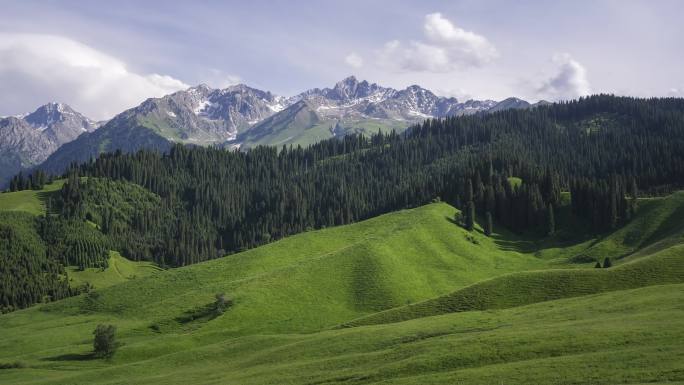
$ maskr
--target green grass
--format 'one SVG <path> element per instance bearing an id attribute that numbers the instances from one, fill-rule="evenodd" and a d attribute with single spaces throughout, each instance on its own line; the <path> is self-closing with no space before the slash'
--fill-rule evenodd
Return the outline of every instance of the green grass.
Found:
<path id="1" fill-rule="evenodd" d="M 345 326 L 355 326 L 396 322 L 454 312 L 509 308 L 539 302 L 611 291 L 631 289 L 645 286 L 678 283 L 684 283 L 684 245 L 678 245 L 644 258 L 609 269 L 544 270 L 540 271 L 515 273 L 477 283 L 444 296 L 423 302 L 385 311 L 347 323 Z"/>
<path id="2" fill-rule="evenodd" d="M 77 267 L 70 266 L 66 268 L 68 274 L 70 286 L 76 288 L 88 283 L 96 289 L 101 289 L 134 279 L 141 278 L 154 274 L 162 270 L 151 262 L 137 262 L 131 261 L 123 257 L 117 252 L 111 251 L 108 263 L 108 267 L 104 270 L 97 268 L 87 268 L 81 272 Z"/>
<path id="3" fill-rule="evenodd" d="M 150 324 L 169 325 L 173 319 L 211 302 L 215 293 L 224 292 L 235 301 L 235 306 L 227 313 L 205 327 L 239 335 L 255 333 L 312 332 L 382 310 L 430 298 L 490 277 L 515 271 L 544 268 L 544 261 L 513 251 L 500 250 L 496 243 L 480 234 L 470 235 L 450 221 L 455 209 L 442 203 L 386 215 L 356 224 L 297 235 L 253 250 L 205 263 L 163 272 L 146 279 L 136 280 L 97 291 L 97 298 L 81 297 L 46 306 L 43 310 L 65 314 L 79 314 L 93 312 L 146 319 Z M 264 309 L 268 309 L 268 318 L 264 320 Z"/>
<path id="4" fill-rule="evenodd" d="M 666 285 L 542 303 L 524 307 L 497 311 L 457 313 L 393 324 L 292 335 L 255 335 L 231 339 L 216 333 L 208 334 L 204 332 L 152 338 L 140 333 L 127 335 L 123 340 L 125 344 L 111 361 L 88 359 L 88 339 L 81 339 L 68 350 L 46 350 L 39 353 L 45 358 L 32 360 L 29 355 L 9 358 L 3 348 L 0 362 L 21 362 L 26 368 L 0 371 L 1 383 L 118 384 L 185 384 L 192 383 L 215 384 L 233 383 L 240 384 L 382 383 L 403 384 L 499 384 L 550 383 L 579 384 L 652 383 L 684 380 L 684 344 L 684 285 Z M 58 329 L 61 334 L 78 338 L 87 322 L 58 324 L 38 318 L 33 323 Z M 18 325 L 8 327 L 14 330 L 22 328 Z"/>
<path id="5" fill-rule="evenodd" d="M 522 179 L 518 177 L 507 177 L 508 181 L 512 187 L 518 187 L 522 185 Z"/>
<path id="6" fill-rule="evenodd" d="M 598 243 L 587 249 L 584 254 L 600 258 L 606 255 L 617 255 L 619 259 L 629 260 L 637 257 L 646 255 L 684 241 L 684 192 L 678 192 L 669 196 L 661 198 L 639 200 L 638 207 L 639 215 L 627 225 L 608 235 Z"/>
<path id="7" fill-rule="evenodd" d="M 105 273 L 87 272 L 105 284 L 88 294 L 0 316 L 0 367 L 18 364 L 21 368 L 0 369 L 0 384 L 40 383 L 291 384 L 348 383 L 444 384 L 539 383 L 652 383 L 684 380 L 684 285 L 682 279 L 684 249 L 678 230 L 684 219 L 677 216 L 684 202 L 679 194 L 668 198 L 642 202 L 637 217 L 623 229 L 603 237 L 549 238 L 538 242 L 500 230 L 490 239 L 478 231 L 468 233 L 450 221 L 456 210 L 443 202 L 393 213 L 350 225 L 304 233 L 235 255 L 117 283 Z M 122 346 L 111 361 L 91 359 L 92 331 L 98 323 L 115 323 Z M 586 264 L 569 264 L 572 256 L 585 252 L 620 259 L 612 269 L 595 269 Z M 188 317 L 210 306 L 217 292 L 234 300 L 234 305 L 219 317 Z M 391 323 L 345 328 L 337 327 L 365 317 Z M 638 242 L 631 243 L 618 232 L 644 229 Z M 387 316 L 411 309 L 411 320 L 400 322 Z M 426 309 L 469 310 L 444 314 L 420 310 Z"/>
<path id="8" fill-rule="evenodd" d="M 51 194 L 57 193 L 61 188 L 64 183 L 64 180 L 57 180 L 51 184 L 45 185 L 42 190 L 26 190 L 15 192 L 0 193 L 0 210 L 19 211 L 24 211 L 36 215 L 44 214 L 46 209 L 46 204 Z"/>

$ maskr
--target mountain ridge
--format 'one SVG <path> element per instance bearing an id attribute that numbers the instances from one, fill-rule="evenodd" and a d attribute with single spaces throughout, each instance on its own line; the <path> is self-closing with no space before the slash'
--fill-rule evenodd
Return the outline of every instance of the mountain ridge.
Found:
<path id="1" fill-rule="evenodd" d="M 62 145 L 71 142 L 83 133 L 94 132 L 101 124 L 93 121 L 64 103 L 51 102 L 39 107 L 34 111 L 26 114 L 4 117 L 0 118 L 0 187 L 11 177 L 22 170 L 38 165 L 44 161 Z"/>
<path id="2" fill-rule="evenodd" d="M 36 138 L 26 139 L 41 149 L 31 151 L 42 154 L 28 163 L 11 159 L 4 162 L 16 164 L 7 175 L 0 175 L 0 182 L 22 170 L 36 166 L 53 173 L 60 173 L 74 161 L 86 161 L 100 153 L 119 150 L 129 152 L 149 147 L 164 150 L 176 143 L 246 149 L 257 145 L 310 144 L 320 140 L 354 133 L 369 134 L 381 131 L 401 131 L 426 119 L 475 114 L 511 108 L 531 108 L 535 105 L 513 97 L 500 102 L 490 100 L 469 100 L 462 102 L 453 97 L 440 96 L 415 84 L 400 90 L 359 79 L 352 75 L 345 78 L 330 87 L 309 89 L 289 98 L 238 83 L 220 90 L 201 84 L 157 98 L 148 98 L 139 105 L 122 112 L 107 122 L 99 124 L 84 117 L 84 132 L 72 127 L 66 134 L 55 133 L 51 128 L 43 128 L 46 136 L 52 138 L 47 144 Z M 46 126 L 57 110 L 65 117 L 82 116 L 65 104 L 53 103 L 20 117 L 36 127 Z"/>

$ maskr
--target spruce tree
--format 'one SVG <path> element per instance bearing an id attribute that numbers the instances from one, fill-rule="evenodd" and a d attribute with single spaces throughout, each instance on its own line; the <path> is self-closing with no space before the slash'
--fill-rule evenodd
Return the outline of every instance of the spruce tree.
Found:
<path id="1" fill-rule="evenodd" d="M 493 229 L 492 214 L 488 211 L 487 211 L 485 216 L 486 218 L 485 223 L 485 227 L 484 231 L 486 236 L 491 236 Z"/>
<path id="2" fill-rule="evenodd" d="M 466 206 L 465 225 L 465 226 L 468 231 L 472 231 L 474 229 L 475 211 L 475 206 L 473 201 L 472 200 L 467 202 Z"/>
<path id="3" fill-rule="evenodd" d="M 609 199 L 610 199 L 609 216 L 610 229 L 614 229 L 617 227 L 618 217 L 618 210 L 617 206 L 618 202 L 618 196 L 617 181 L 615 177 L 613 177 L 610 182 Z"/>
<path id="4" fill-rule="evenodd" d="M 547 210 L 547 235 L 552 237 L 555 233 L 555 219 L 554 208 L 552 203 L 549 203 Z"/>
<path id="5" fill-rule="evenodd" d="M 471 201 L 473 200 L 473 186 L 472 181 L 469 177 L 466 181 L 465 194 L 464 200 L 466 203 L 466 205 Z"/>
<path id="6" fill-rule="evenodd" d="M 632 179 L 631 190 L 631 200 L 629 209 L 630 213 L 630 217 L 632 217 L 633 218 L 636 213 L 637 208 L 638 190 L 637 183 L 635 178 Z"/>
<path id="7" fill-rule="evenodd" d="M 610 257 L 606 257 L 604 260 L 603 264 L 603 268 L 608 268 L 612 267 L 612 263 Z"/>
<path id="8" fill-rule="evenodd" d="M 600 268 L 602 267 L 600 262 L 598 261 L 597 261 L 594 267 L 596 268 Z"/>

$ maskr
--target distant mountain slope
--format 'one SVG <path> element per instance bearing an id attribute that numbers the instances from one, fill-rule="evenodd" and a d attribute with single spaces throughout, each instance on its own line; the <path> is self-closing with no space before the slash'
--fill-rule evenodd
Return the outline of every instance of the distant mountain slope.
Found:
<path id="1" fill-rule="evenodd" d="M 0 188 L 14 175 L 23 169 L 29 168 L 39 164 L 62 145 L 74 140 L 81 134 L 94 131 L 98 127 L 98 123 L 93 121 L 74 110 L 66 104 L 58 103 L 50 103 L 40 107 L 30 114 L 0 118 Z"/>
<path id="2" fill-rule="evenodd" d="M 100 154 L 106 152 L 114 152 L 118 150 L 125 152 L 133 152 L 142 148 L 166 151 L 171 147 L 172 143 L 153 129 L 145 126 L 136 121 L 135 117 L 120 115 L 92 133 L 84 134 L 75 140 L 64 145 L 51 155 L 38 167 L 52 174 L 59 174 L 65 171 L 68 166 L 74 162 L 80 163 L 96 157 Z"/>
<path id="3" fill-rule="evenodd" d="M 519 99 L 512 98 L 500 103 L 491 100 L 459 102 L 456 98 L 438 96 L 426 89 L 413 85 L 401 90 L 386 87 L 350 76 L 337 83 L 331 88 L 314 88 L 291 97 L 279 96 L 241 84 L 222 89 L 213 89 L 205 85 L 200 85 L 159 98 L 148 99 L 138 106 L 121 113 L 92 135 L 84 136 L 55 152 L 41 168 L 60 174 L 72 161 L 84 161 L 102 152 L 120 150 L 128 152 L 144 148 L 166 149 L 173 142 L 191 144 L 246 148 L 257 145 L 310 144 L 327 138 L 343 136 L 352 133 L 374 133 L 378 131 L 401 131 L 428 118 L 467 115 L 510 108 L 529 108 L 530 104 Z M 37 147 L 42 142 L 31 140 Z"/>
<path id="4" fill-rule="evenodd" d="M 295 103 L 306 102 L 306 107 L 316 115 L 317 119 L 307 122 L 296 121 L 295 116 L 291 110 L 285 109 L 274 116 L 259 123 L 236 138 L 234 144 L 243 147 L 247 147 L 259 144 L 308 144 L 316 140 L 346 135 L 351 132 L 372 132 L 394 130 L 401 131 L 413 124 L 421 122 L 427 118 L 467 115 L 489 110 L 498 103 L 490 100 L 460 103 L 457 99 L 437 96 L 430 91 L 415 85 L 410 86 L 403 90 L 382 87 L 377 84 L 357 80 L 353 75 L 335 84 L 333 88 L 311 89 L 287 100 Z"/>

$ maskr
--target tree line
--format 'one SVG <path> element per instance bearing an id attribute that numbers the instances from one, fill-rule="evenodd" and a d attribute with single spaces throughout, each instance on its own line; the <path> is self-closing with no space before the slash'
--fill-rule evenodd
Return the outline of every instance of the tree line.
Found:
<path id="1" fill-rule="evenodd" d="M 472 228 L 478 214 L 490 233 L 494 223 L 518 232 L 531 231 L 547 234 L 555 232 L 555 210 L 560 206 L 560 191 L 572 191 L 572 211 L 600 232 L 613 228 L 631 217 L 630 193 L 638 188 L 642 194 L 660 194 L 684 186 L 684 99 L 640 99 L 600 95 L 526 110 L 506 110 L 490 114 L 427 120 L 401 134 L 352 135 L 307 146 L 259 147 L 246 151 L 175 145 L 166 154 L 148 149 L 134 153 L 110 153 L 71 168 L 65 176 L 68 180 L 53 203 L 57 218 L 67 223 L 88 221 L 98 226 L 102 243 L 135 260 L 150 260 L 167 267 L 182 266 L 251 248 L 295 233 L 355 222 L 395 210 L 419 206 L 438 197 L 463 210 L 465 225 Z M 100 263 L 98 258 L 91 258 L 84 265 Z M 513 176 L 521 178 L 522 184 L 510 182 Z M 92 250 L 83 243 L 76 249 Z M 52 226 L 65 226 L 56 220 Z"/>

